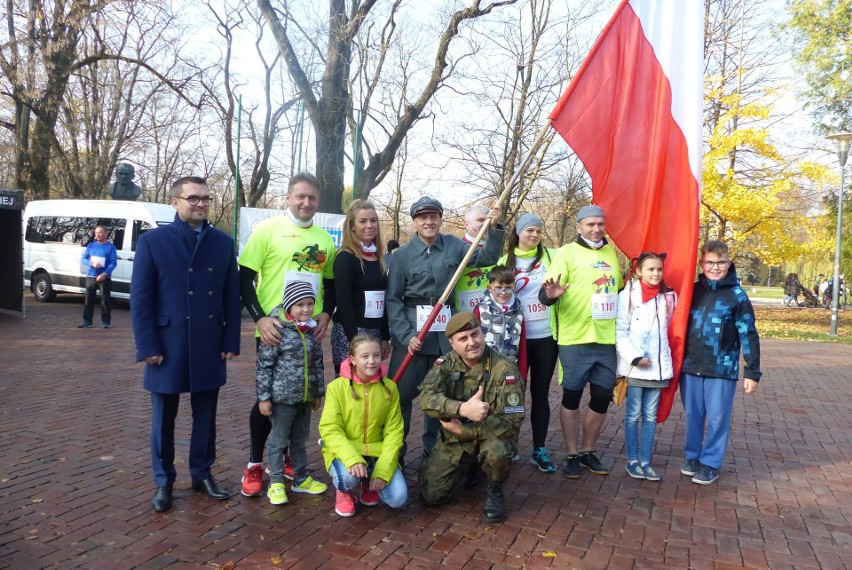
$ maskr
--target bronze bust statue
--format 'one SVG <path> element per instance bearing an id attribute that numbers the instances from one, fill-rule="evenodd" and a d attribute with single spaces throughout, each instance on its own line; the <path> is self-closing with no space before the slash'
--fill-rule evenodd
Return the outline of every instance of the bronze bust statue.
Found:
<path id="1" fill-rule="evenodd" d="M 130 163 L 120 163 L 116 166 L 115 173 L 116 181 L 111 184 L 107 190 L 107 194 L 114 200 L 122 200 L 133 201 L 137 200 L 142 191 L 141 187 L 133 182 L 135 174 L 135 168 Z"/>

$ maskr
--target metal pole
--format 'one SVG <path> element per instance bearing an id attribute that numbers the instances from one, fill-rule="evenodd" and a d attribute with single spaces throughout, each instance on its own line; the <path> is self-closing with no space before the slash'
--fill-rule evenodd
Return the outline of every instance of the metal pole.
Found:
<path id="1" fill-rule="evenodd" d="M 839 296 L 841 256 L 842 232 L 842 216 L 845 170 L 844 165 L 841 165 L 841 178 L 840 187 L 838 195 L 838 208 L 837 217 L 836 240 L 834 264 L 834 274 L 832 292 L 832 307 L 830 336 L 835 337 L 838 335 L 839 302 Z"/>
<path id="2" fill-rule="evenodd" d="M 234 242 L 235 251 L 239 250 L 237 243 L 238 224 L 239 202 L 240 174 L 240 150 L 241 128 L 241 113 L 242 103 L 241 105 L 242 96 L 240 95 L 238 99 L 238 103 L 237 118 L 238 118 L 236 147 L 235 168 L 234 195 L 233 224 L 232 235 Z"/>
<path id="3" fill-rule="evenodd" d="M 845 166 L 847 161 L 852 132 L 843 132 L 830 135 L 825 138 L 835 141 L 837 148 L 837 154 L 841 172 L 840 188 L 838 194 L 837 221 L 833 283 L 832 290 L 832 310 L 830 332 L 830 336 L 834 337 L 838 336 L 839 312 L 839 299 L 842 233 L 843 198 L 845 177 Z"/>

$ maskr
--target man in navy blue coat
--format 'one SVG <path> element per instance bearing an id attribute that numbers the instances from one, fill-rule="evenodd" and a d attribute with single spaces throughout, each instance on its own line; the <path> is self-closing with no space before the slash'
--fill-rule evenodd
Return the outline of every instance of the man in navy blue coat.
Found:
<path id="1" fill-rule="evenodd" d="M 176 477 L 174 462 L 174 428 L 181 393 L 190 392 L 192 412 L 192 430 L 189 459 L 192 488 L 215 499 L 226 499 L 230 494 L 219 488 L 210 472 L 215 459 L 216 415 L 219 388 L 226 383 L 226 361 L 239 354 L 241 305 L 238 273 L 233 239 L 207 222 L 207 214 L 211 201 L 209 188 L 204 178 L 184 177 L 174 182 L 170 190 L 171 204 L 177 212 L 173 223 L 149 231 L 141 236 L 136 250 L 131 283 L 131 315 L 137 352 L 136 360 L 145 364 L 144 387 L 151 392 L 152 410 L 151 450 L 153 476 L 157 489 L 152 501 L 152 508 L 159 513 L 171 507 L 173 485 Z"/>

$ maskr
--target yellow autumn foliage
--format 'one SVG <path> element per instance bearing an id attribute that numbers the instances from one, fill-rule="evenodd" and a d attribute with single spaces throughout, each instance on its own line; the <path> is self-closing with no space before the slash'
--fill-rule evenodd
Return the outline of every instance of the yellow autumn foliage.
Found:
<path id="1" fill-rule="evenodd" d="M 701 221 L 707 237 L 723 239 L 730 244 L 734 252 L 748 252 L 770 266 L 777 266 L 796 260 L 825 257 L 831 250 L 831 241 L 825 230 L 827 221 L 818 202 L 816 189 L 823 187 L 832 177 L 830 169 L 815 163 L 789 159 L 771 143 L 765 124 L 769 119 L 771 108 L 757 103 L 737 104 L 736 95 L 719 98 L 725 108 L 710 135 L 703 159 Z"/>

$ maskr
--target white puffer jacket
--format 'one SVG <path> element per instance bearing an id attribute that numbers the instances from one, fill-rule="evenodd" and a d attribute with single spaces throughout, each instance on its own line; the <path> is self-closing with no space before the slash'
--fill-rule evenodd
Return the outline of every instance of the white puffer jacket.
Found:
<path id="1" fill-rule="evenodd" d="M 616 346 L 618 357 L 617 374 L 647 380 L 663 380 L 672 378 L 673 374 L 671 351 L 668 340 L 668 325 L 673 314 L 677 298 L 674 292 L 659 295 L 643 304 L 641 286 L 638 281 L 634 280 L 619 293 L 616 320 Z M 650 367 L 641 368 L 631 364 L 634 360 L 645 356 L 646 350 L 652 363 Z"/>

